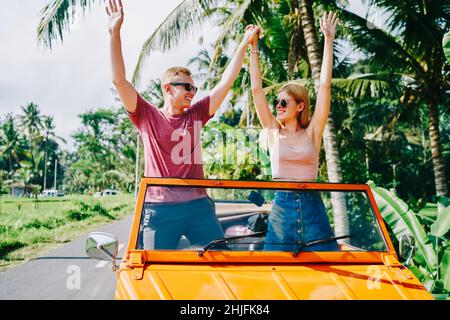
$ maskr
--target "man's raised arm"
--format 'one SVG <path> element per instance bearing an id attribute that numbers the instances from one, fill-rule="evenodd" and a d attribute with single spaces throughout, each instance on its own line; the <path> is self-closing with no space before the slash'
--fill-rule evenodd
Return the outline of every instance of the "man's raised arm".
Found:
<path id="1" fill-rule="evenodd" d="M 137 96 L 137 92 L 131 83 L 126 80 L 125 64 L 122 53 L 120 31 L 124 18 L 122 0 L 109 0 L 109 6 L 106 7 L 106 11 L 109 19 L 108 24 L 108 28 L 110 35 L 110 52 L 113 82 L 119 94 L 121 100 L 126 110 L 132 113 L 136 111 Z"/>
<path id="2" fill-rule="evenodd" d="M 255 31 L 252 25 L 246 29 L 244 37 L 234 55 L 223 74 L 220 81 L 212 90 L 210 96 L 210 102 L 209 113 L 211 116 L 215 113 L 222 103 L 237 77 L 241 69 L 246 51 L 247 48 L 250 42 L 250 39 Z"/>

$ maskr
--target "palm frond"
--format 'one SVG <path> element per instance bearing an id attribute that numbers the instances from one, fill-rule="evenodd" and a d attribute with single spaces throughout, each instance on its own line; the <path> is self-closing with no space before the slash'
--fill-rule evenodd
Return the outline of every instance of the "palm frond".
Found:
<path id="1" fill-rule="evenodd" d="M 191 34 L 198 33 L 202 24 L 210 17 L 209 12 L 218 4 L 219 0 L 184 0 L 179 4 L 157 28 L 145 42 L 141 50 L 138 61 L 133 74 L 132 81 L 136 86 L 139 82 L 141 73 L 144 67 L 145 60 L 153 50 L 159 50 L 164 52 L 177 45 L 182 39 Z"/>
<path id="2" fill-rule="evenodd" d="M 221 23 L 221 29 L 222 31 L 215 43 L 215 52 L 209 66 L 208 72 L 211 73 L 217 68 L 217 62 L 222 55 L 227 41 L 234 36 L 242 32 L 241 30 L 241 26 L 244 20 L 244 16 L 247 12 L 253 0 L 245 0 L 231 11 L 221 11 L 229 16 Z"/>
<path id="3" fill-rule="evenodd" d="M 437 48 L 442 40 L 445 28 L 440 21 L 444 18 L 449 18 L 448 13 L 448 1 L 436 0 L 438 1 L 421 1 L 417 0 L 407 1 L 370 0 L 368 5 L 378 11 L 380 7 L 388 14 L 386 25 L 390 30 L 391 35 L 395 32 L 401 36 L 405 43 L 408 43 L 408 47 L 413 51 L 415 56 L 424 56 L 433 48 Z"/>
<path id="4" fill-rule="evenodd" d="M 346 78 L 336 78 L 332 79 L 332 86 L 337 89 L 344 91 L 348 95 L 354 97 L 352 98 L 380 97 L 388 92 L 393 93 L 400 93 L 400 75 L 397 75 L 389 73 L 369 73 L 367 74 L 360 74 L 352 75 Z"/>
<path id="5" fill-rule="evenodd" d="M 352 42 L 359 48 L 364 51 L 370 56 L 370 60 L 377 65 L 384 68 L 389 68 L 396 69 L 401 68 L 405 70 L 412 70 L 418 75 L 424 75 L 425 72 L 414 56 L 409 52 L 407 48 L 403 47 L 399 40 L 392 35 L 378 28 L 368 28 L 369 22 L 365 19 L 353 13 L 346 10 L 342 10 L 342 14 L 351 31 L 350 37 Z"/>
<path id="6" fill-rule="evenodd" d="M 40 13 L 40 20 L 37 31 L 37 42 L 44 45 L 44 47 L 52 48 L 52 42 L 58 39 L 62 42 L 63 40 L 63 32 L 70 29 L 70 24 L 74 22 L 78 7 L 82 9 L 84 14 L 86 7 L 90 8 L 91 3 L 96 2 L 102 3 L 106 0 L 53 0 L 42 9 Z"/>
<path id="7" fill-rule="evenodd" d="M 261 42 L 261 48 L 262 54 L 266 57 L 267 61 L 270 65 L 271 77 L 276 76 L 279 82 L 292 79 L 293 75 L 289 67 L 294 67 L 300 56 L 300 52 L 304 49 L 302 45 L 303 41 L 302 33 L 298 30 L 294 30 L 293 23 L 288 21 L 291 16 L 288 12 L 285 12 L 286 8 L 281 3 L 270 10 L 271 14 L 264 15 L 264 20 L 266 32 Z"/>
<path id="8" fill-rule="evenodd" d="M 202 49 L 197 55 L 198 56 L 191 58 L 186 65 L 197 64 L 198 68 L 201 70 L 207 69 L 210 65 L 211 63 L 211 59 L 207 50 L 206 49 Z"/>
<path id="9" fill-rule="evenodd" d="M 222 32 L 216 42 L 216 44 L 222 44 L 224 40 L 233 34 L 236 34 L 236 30 L 241 26 L 243 18 L 250 6 L 253 0 L 245 0 L 232 11 L 230 16 L 221 24 Z"/>

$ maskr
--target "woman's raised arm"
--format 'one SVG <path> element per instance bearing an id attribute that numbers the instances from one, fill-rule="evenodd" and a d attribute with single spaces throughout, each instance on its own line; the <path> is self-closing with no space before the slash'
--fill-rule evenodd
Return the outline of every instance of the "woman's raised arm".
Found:
<path id="1" fill-rule="evenodd" d="M 250 63 L 250 69 L 251 87 L 253 99 L 258 117 L 263 128 L 278 128 L 278 122 L 271 112 L 263 89 L 262 82 L 262 78 L 259 64 L 258 47 L 258 43 L 259 35 L 261 31 L 261 27 L 255 27 L 258 31 L 255 36 L 251 39 L 250 46 L 251 46 Z M 252 27 L 251 25 L 246 28 Z"/>
<path id="2" fill-rule="evenodd" d="M 310 123 L 308 129 L 312 135 L 314 141 L 314 145 L 320 145 L 325 126 L 326 125 L 330 109 L 332 68 L 333 62 L 333 43 L 337 25 L 339 21 L 336 13 L 326 13 L 326 11 L 320 21 L 320 28 L 325 38 L 323 57 L 321 68 L 320 83 L 317 95 L 315 110 Z"/>

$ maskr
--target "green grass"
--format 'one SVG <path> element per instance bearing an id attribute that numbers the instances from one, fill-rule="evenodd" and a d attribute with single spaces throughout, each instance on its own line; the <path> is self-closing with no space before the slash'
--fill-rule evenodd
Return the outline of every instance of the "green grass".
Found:
<path id="1" fill-rule="evenodd" d="M 84 233 L 95 229 L 102 225 L 122 218 L 133 213 L 135 202 L 134 196 L 130 194 L 120 194 L 115 196 L 95 198 L 88 196 L 75 195 L 58 198 L 49 198 L 41 199 L 37 202 L 33 199 L 26 199 L 0 196 L 0 271 L 4 271 L 9 268 L 46 252 L 61 244 L 77 239 Z"/>

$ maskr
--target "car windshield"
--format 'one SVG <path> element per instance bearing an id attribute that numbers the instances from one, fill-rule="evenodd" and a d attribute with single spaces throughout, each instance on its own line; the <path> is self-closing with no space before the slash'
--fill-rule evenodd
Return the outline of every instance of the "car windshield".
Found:
<path id="1" fill-rule="evenodd" d="M 364 190 L 346 191 L 303 190 L 216 187 L 212 188 L 194 187 L 179 187 L 151 185 L 147 187 L 141 214 L 136 249 L 153 250 L 193 250 L 198 252 L 223 250 L 230 251 L 278 251 L 282 252 L 323 251 L 387 251 L 387 246 L 367 194 Z"/>

